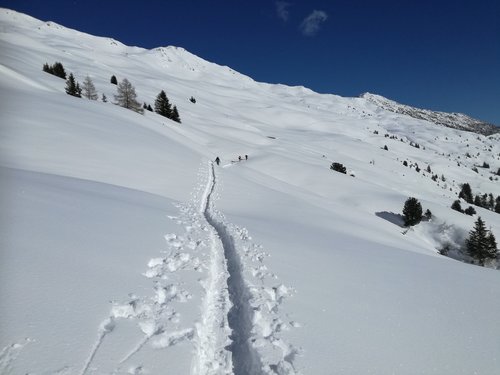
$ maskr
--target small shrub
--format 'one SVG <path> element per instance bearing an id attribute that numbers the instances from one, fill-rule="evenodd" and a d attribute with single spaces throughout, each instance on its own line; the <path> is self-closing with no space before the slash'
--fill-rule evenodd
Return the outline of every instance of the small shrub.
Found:
<path id="1" fill-rule="evenodd" d="M 476 210 L 471 206 L 468 207 L 468 208 L 464 210 L 464 213 L 470 216 L 474 215 L 475 213 L 476 215 Z"/>
<path id="2" fill-rule="evenodd" d="M 425 219 L 428 221 L 432 219 L 432 212 L 428 209 L 427 209 L 424 214 Z"/>
<path id="3" fill-rule="evenodd" d="M 337 162 L 333 162 L 330 167 L 330 169 L 341 173 L 346 174 L 347 171 L 345 166 L 342 164 Z"/>

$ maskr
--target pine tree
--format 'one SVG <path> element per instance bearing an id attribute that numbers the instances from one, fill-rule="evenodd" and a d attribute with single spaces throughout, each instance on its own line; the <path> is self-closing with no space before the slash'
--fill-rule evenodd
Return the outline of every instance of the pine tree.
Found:
<path id="1" fill-rule="evenodd" d="M 77 97 L 81 97 L 80 89 L 78 84 L 75 79 L 72 73 L 71 72 L 66 82 L 66 88 L 65 90 L 68 95 L 71 95 Z"/>
<path id="2" fill-rule="evenodd" d="M 66 79 L 66 73 L 62 63 L 58 62 L 57 62 L 52 66 L 53 74 L 61 78 Z"/>
<path id="3" fill-rule="evenodd" d="M 474 200 L 473 204 L 479 207 L 482 207 L 482 201 L 480 195 L 476 195 L 474 199 Z"/>
<path id="4" fill-rule="evenodd" d="M 94 85 L 90 77 L 87 75 L 82 85 L 83 92 L 83 96 L 88 99 L 91 100 L 96 100 L 98 99 L 98 95 Z"/>
<path id="5" fill-rule="evenodd" d="M 171 119 L 176 122 L 181 123 L 181 120 L 176 106 L 174 104 L 172 111 Z"/>
<path id="6" fill-rule="evenodd" d="M 474 229 L 469 232 L 469 236 L 466 240 L 466 247 L 468 252 L 470 256 L 478 261 L 480 265 L 484 265 L 485 260 L 489 258 L 496 258 L 497 254 L 496 242 L 494 236 L 491 232 L 487 230 L 484 222 L 479 216 L 476 222 L 475 221 Z"/>
<path id="7" fill-rule="evenodd" d="M 140 104 L 136 99 L 137 95 L 136 94 L 135 89 L 129 81 L 125 77 L 118 85 L 117 89 L 117 93 L 115 96 L 116 104 L 139 113 L 143 113 L 143 110 Z"/>
<path id="8" fill-rule="evenodd" d="M 471 188 L 469 184 L 470 183 L 464 183 L 461 188 L 461 190 L 458 197 L 463 199 L 468 203 L 472 204 L 473 202 L 473 196 Z"/>
<path id="9" fill-rule="evenodd" d="M 115 75 L 112 75 L 111 80 L 110 78 L 110 83 L 113 84 L 117 85 L 118 84 L 117 79 Z"/>
<path id="10" fill-rule="evenodd" d="M 172 117 L 172 109 L 167 96 L 163 89 L 157 96 L 155 101 L 154 108 L 155 112 L 165 117 L 170 118 Z"/>
<path id="11" fill-rule="evenodd" d="M 463 213 L 463 211 L 461 207 L 461 203 L 460 200 L 456 200 L 452 203 L 451 207 L 453 210 Z"/>
<path id="12" fill-rule="evenodd" d="M 409 197 L 406 201 L 404 205 L 403 212 L 404 226 L 412 226 L 418 224 L 422 219 L 422 207 L 420 203 L 417 199 L 413 197 Z"/>
<path id="13" fill-rule="evenodd" d="M 81 98 L 82 94 L 82 91 L 81 86 L 80 88 L 78 81 L 76 84 L 76 94 L 77 94 L 76 96 Z"/>
<path id="14" fill-rule="evenodd" d="M 499 195 L 496 199 L 495 207 L 494 210 L 496 213 L 500 213 L 500 197 Z"/>

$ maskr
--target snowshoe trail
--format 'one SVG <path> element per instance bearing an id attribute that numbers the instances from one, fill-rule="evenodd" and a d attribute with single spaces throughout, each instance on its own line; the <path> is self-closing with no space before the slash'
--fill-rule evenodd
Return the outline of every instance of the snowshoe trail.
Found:
<path id="1" fill-rule="evenodd" d="M 281 284 L 273 287 L 263 286 L 270 280 L 277 280 L 276 276 L 267 270 L 264 261 L 267 255 L 260 246 L 253 245 L 247 231 L 227 222 L 222 214 L 216 210 L 213 203 L 217 180 L 213 163 L 209 163 L 207 181 L 201 201 L 200 209 L 208 225 L 212 242 L 212 260 L 210 270 L 209 285 L 218 287 L 214 289 L 208 288 L 204 304 L 207 308 L 203 314 L 209 323 L 224 321 L 223 325 L 200 325 L 201 331 L 199 337 L 204 337 L 208 334 L 212 339 L 229 330 L 230 334 L 228 338 L 219 337 L 218 342 L 230 341 L 230 345 L 226 346 L 232 366 L 232 372 L 226 367 L 224 372 L 219 371 L 213 372 L 213 367 L 205 365 L 212 363 L 211 356 L 204 356 L 211 350 L 204 345 L 210 340 L 199 340 L 198 360 L 206 364 L 199 367 L 195 374 L 229 373 L 234 375 L 253 374 L 299 374 L 292 365 L 298 350 L 281 339 L 279 333 L 287 328 L 299 326 L 294 322 L 285 322 L 280 318 L 279 307 L 285 297 L 291 294 L 292 290 Z M 225 328 L 212 333 L 210 328 L 216 326 Z M 220 282 L 226 283 L 221 296 Z M 260 284 L 255 286 L 250 280 Z"/>
<path id="2" fill-rule="evenodd" d="M 300 374 L 294 367 L 294 361 L 299 350 L 284 340 L 280 332 L 299 326 L 296 322 L 286 320 L 280 308 L 285 298 L 293 294 L 293 289 L 277 282 L 277 277 L 265 266 L 265 259 L 269 256 L 260 246 L 253 243 L 246 229 L 227 222 L 224 216 L 215 209 L 214 201 L 217 197 L 217 178 L 213 163 L 209 162 L 208 167 L 204 164 L 200 171 L 200 183 L 195 189 L 190 202 L 178 205 L 179 216 L 168 216 L 184 229 L 184 234 L 169 233 L 164 236 L 166 248 L 161 256 L 151 258 L 143 275 L 152 282 L 150 295 L 139 296 L 132 292 L 123 302 L 112 302 L 110 312 L 97 329 L 97 338 L 79 374 L 83 375 L 95 372 L 100 349 L 107 336 L 115 334 L 122 321 L 135 322 L 140 338 L 126 350 L 116 365 L 113 374 L 120 374 L 131 369 L 139 373 L 148 371 L 148 363 L 141 363 L 137 354 L 146 347 L 160 350 L 164 350 L 183 342 L 188 342 L 194 347 L 190 370 L 192 375 Z M 187 322 L 179 311 L 180 304 L 188 304 L 188 311 L 199 311 L 198 319 Z M 184 283 L 185 277 L 196 278 L 202 289 L 190 290 L 195 284 Z M 201 293 L 201 298 L 195 305 L 192 296 Z"/>

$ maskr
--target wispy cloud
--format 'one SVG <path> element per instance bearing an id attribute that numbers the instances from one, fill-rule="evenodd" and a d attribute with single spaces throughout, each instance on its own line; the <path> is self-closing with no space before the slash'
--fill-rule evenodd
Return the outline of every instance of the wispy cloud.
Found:
<path id="1" fill-rule="evenodd" d="M 314 36 L 319 30 L 321 24 L 327 20 L 328 16 L 326 12 L 318 10 L 314 10 L 311 14 L 304 19 L 300 26 L 302 33 L 307 36 Z"/>
<path id="2" fill-rule="evenodd" d="M 278 17 L 284 21 L 288 21 L 290 15 L 288 9 L 288 8 L 290 5 L 291 4 L 285 1 L 277 1 L 275 2 L 276 6 L 276 9 Z"/>

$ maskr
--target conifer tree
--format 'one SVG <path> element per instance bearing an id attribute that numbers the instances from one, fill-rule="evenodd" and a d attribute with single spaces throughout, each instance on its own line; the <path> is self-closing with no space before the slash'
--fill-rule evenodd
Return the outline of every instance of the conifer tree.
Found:
<path id="1" fill-rule="evenodd" d="M 456 200 L 452 203 L 451 207 L 452 209 L 457 211 L 463 213 L 463 210 L 462 209 L 460 200 Z"/>
<path id="2" fill-rule="evenodd" d="M 484 265 L 485 260 L 489 258 L 494 259 L 497 255 L 497 251 L 495 238 L 491 231 L 487 230 L 484 222 L 479 216 L 473 228 L 474 229 L 469 232 L 469 236 L 466 240 L 466 247 L 468 252 L 470 256 L 478 261 L 480 265 Z"/>
<path id="3" fill-rule="evenodd" d="M 143 109 L 139 102 L 136 99 L 137 95 L 133 86 L 125 77 L 118 85 L 117 89 L 117 93 L 115 96 L 116 104 L 139 113 L 143 113 Z"/>
<path id="4" fill-rule="evenodd" d="M 65 90 L 68 95 L 71 95 L 77 97 L 81 97 L 80 88 L 74 77 L 72 73 L 71 72 L 66 82 L 66 88 Z"/>
<path id="5" fill-rule="evenodd" d="M 63 63 L 57 62 L 52 66 L 52 68 L 53 74 L 61 78 L 66 79 L 66 73 L 62 64 Z"/>
<path id="6" fill-rule="evenodd" d="M 76 82 L 76 91 L 77 95 L 76 96 L 81 98 L 82 94 L 82 90 L 81 87 L 80 87 L 78 82 Z"/>
<path id="7" fill-rule="evenodd" d="M 172 109 L 167 96 L 163 89 L 157 96 L 155 101 L 154 108 L 155 112 L 165 117 L 170 118 L 172 117 Z"/>
<path id="8" fill-rule="evenodd" d="M 82 85 L 83 95 L 86 98 L 90 100 L 96 100 L 98 99 L 98 95 L 94 85 L 90 77 L 87 75 Z"/>
<path id="9" fill-rule="evenodd" d="M 422 219 L 422 207 L 420 203 L 417 199 L 413 197 L 409 197 L 406 201 L 404 205 L 403 212 L 404 226 L 412 226 L 418 224 Z"/>
<path id="10" fill-rule="evenodd" d="M 472 204 L 473 202 L 473 196 L 471 188 L 469 183 L 464 183 L 461 188 L 461 190 L 458 197 L 463 199 L 468 203 Z"/>
<path id="11" fill-rule="evenodd" d="M 176 106 L 174 104 L 172 111 L 171 119 L 176 122 L 181 123 L 181 120 Z"/>

